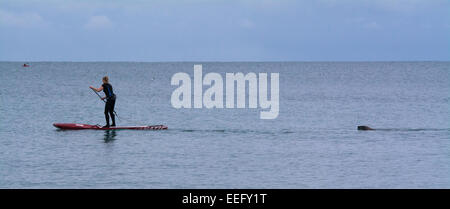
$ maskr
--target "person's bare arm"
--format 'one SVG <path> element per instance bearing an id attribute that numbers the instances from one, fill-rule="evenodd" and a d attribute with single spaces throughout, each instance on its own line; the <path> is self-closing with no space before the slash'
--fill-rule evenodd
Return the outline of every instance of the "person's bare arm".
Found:
<path id="1" fill-rule="evenodd" d="M 92 86 L 88 87 L 94 90 L 94 91 L 99 92 L 103 90 L 103 86 L 99 87 L 100 88 L 96 88 Z M 105 97 L 99 99 L 104 100 L 107 98 Z"/>
<path id="2" fill-rule="evenodd" d="M 102 86 L 98 88 L 96 88 L 92 86 L 88 87 L 96 91 L 97 92 L 99 92 L 103 90 L 103 86 Z"/>

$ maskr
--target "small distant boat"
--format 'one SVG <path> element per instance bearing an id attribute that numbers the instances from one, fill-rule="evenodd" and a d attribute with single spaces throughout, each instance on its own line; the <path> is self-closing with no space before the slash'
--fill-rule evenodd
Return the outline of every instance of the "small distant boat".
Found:
<path id="1" fill-rule="evenodd" d="M 30 67 L 30 65 L 26 63 L 25 63 L 21 66 L 26 67 Z"/>
<path id="2" fill-rule="evenodd" d="M 72 123 L 54 123 L 53 125 L 58 128 L 64 130 L 84 130 L 88 129 L 93 130 L 122 130 L 126 129 L 131 130 L 163 130 L 168 129 L 168 127 L 164 125 L 160 125 L 142 126 L 135 126 L 115 127 L 104 127 L 97 125 L 82 124 Z"/>

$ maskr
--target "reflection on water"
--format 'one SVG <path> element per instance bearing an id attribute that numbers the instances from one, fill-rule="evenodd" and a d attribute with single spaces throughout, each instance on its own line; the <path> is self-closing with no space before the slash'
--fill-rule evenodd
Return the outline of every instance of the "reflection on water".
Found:
<path id="1" fill-rule="evenodd" d="M 105 143 L 108 143 L 114 141 L 116 136 L 117 136 L 116 131 L 117 130 L 105 130 L 104 139 Z"/>

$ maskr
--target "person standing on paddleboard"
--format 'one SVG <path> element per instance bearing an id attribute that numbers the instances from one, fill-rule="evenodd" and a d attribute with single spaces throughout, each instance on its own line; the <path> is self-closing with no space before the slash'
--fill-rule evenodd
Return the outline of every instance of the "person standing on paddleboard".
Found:
<path id="1" fill-rule="evenodd" d="M 108 76 L 104 76 L 102 80 L 103 82 L 102 86 L 99 88 L 95 88 L 91 86 L 89 87 L 92 89 L 97 92 L 103 91 L 105 93 L 105 97 L 104 97 L 100 99 L 104 100 L 106 99 L 105 106 L 104 115 L 105 113 L 106 125 L 103 127 L 110 127 L 109 119 L 110 117 L 108 116 L 111 116 L 112 121 L 112 125 L 110 126 L 116 126 L 115 120 L 114 109 L 116 99 L 116 95 L 113 93 L 113 89 L 111 83 L 110 85 Z"/>

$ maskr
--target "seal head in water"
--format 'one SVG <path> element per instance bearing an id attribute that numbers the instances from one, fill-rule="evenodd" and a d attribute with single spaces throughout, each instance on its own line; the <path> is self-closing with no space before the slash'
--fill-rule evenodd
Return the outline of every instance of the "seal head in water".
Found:
<path id="1" fill-rule="evenodd" d="M 373 129 L 367 126 L 358 126 L 357 129 L 360 130 L 376 130 L 374 129 Z"/>

